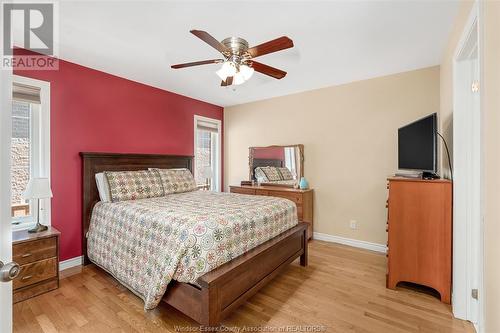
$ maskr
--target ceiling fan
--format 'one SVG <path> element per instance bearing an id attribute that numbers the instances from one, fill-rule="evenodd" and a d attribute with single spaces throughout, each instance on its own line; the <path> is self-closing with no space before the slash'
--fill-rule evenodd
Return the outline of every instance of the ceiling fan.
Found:
<path id="1" fill-rule="evenodd" d="M 283 36 L 250 48 L 248 43 L 245 39 L 237 37 L 230 37 L 225 39 L 220 42 L 208 33 L 200 30 L 191 30 L 190 32 L 214 48 L 222 54 L 223 58 L 172 65 L 171 68 L 176 69 L 201 65 L 222 63 L 222 66 L 216 73 L 222 80 L 221 86 L 239 85 L 250 79 L 254 71 L 256 71 L 277 79 L 281 79 L 286 76 L 286 72 L 276 68 L 254 61 L 253 58 L 293 47 L 293 42 L 290 38 Z"/>

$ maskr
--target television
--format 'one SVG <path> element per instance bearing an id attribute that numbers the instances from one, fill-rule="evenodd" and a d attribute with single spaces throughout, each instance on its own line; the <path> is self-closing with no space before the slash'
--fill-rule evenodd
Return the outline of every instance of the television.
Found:
<path id="1" fill-rule="evenodd" d="M 398 166 L 400 170 L 410 170 L 421 171 L 425 174 L 435 175 L 437 171 L 437 114 L 435 113 L 399 128 L 398 133 Z"/>

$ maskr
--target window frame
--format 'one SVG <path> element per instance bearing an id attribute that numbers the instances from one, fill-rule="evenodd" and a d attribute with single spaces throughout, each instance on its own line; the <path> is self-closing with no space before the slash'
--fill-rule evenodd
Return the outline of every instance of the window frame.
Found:
<path id="1" fill-rule="evenodd" d="M 196 164 L 196 156 L 198 137 L 198 121 L 208 122 L 213 124 L 217 126 L 218 139 L 216 144 L 211 143 L 212 145 L 211 149 L 216 148 L 216 154 L 214 162 L 216 162 L 214 173 L 213 184 L 215 185 L 213 191 L 220 192 L 222 191 L 222 174 L 221 176 L 222 152 L 221 148 L 222 146 L 222 121 L 218 119 L 211 118 L 194 114 L 194 136 L 193 155 L 194 159 L 193 164 L 193 176 L 196 171 L 195 162 Z"/>
<path id="2" fill-rule="evenodd" d="M 12 85 L 16 83 L 29 86 L 40 88 L 40 104 L 38 105 L 39 111 L 31 113 L 31 123 L 37 124 L 37 126 L 30 126 L 31 138 L 36 137 L 38 141 L 32 140 L 37 147 L 36 149 L 30 148 L 31 159 L 30 164 L 30 177 L 43 177 L 51 179 L 50 174 L 50 82 L 30 78 L 16 75 L 13 75 Z M 11 217 L 12 227 L 13 230 L 19 230 L 28 229 L 32 227 L 36 224 L 34 212 L 39 211 L 41 223 L 50 226 L 51 224 L 51 198 L 40 199 L 40 206 L 43 210 L 40 211 L 36 200 L 30 203 L 30 209 L 32 209 L 32 218 L 26 218 L 24 217 L 16 218 Z M 33 164 L 39 164 L 38 168 L 32 170 Z M 30 103 L 30 111 L 33 106 L 34 103 Z M 33 154 L 34 150 L 39 153 Z"/>

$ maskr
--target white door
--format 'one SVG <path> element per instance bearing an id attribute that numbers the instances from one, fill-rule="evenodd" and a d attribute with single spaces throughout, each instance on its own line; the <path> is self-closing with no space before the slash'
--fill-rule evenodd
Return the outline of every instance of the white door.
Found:
<path id="1" fill-rule="evenodd" d="M 12 332 L 12 283 L 6 274 L 12 267 L 11 261 L 12 257 L 12 239 L 10 201 L 10 152 L 11 130 L 11 114 L 12 92 L 12 72 L 7 70 L 0 69 L 0 154 L 0 254 L 0 293 L 0 332 Z"/>
<path id="2" fill-rule="evenodd" d="M 468 320 L 477 325 L 481 326 L 482 287 L 482 218 L 481 200 L 482 196 L 482 187 L 481 120 L 480 89 L 480 43 L 477 7 L 474 7 L 456 52 L 454 64 L 454 92 L 453 136 L 454 184 L 453 273 L 453 312 L 456 317 Z"/>

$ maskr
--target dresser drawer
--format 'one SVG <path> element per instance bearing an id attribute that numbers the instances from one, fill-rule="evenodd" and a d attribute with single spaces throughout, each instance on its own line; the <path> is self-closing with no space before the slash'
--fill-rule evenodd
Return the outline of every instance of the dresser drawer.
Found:
<path id="1" fill-rule="evenodd" d="M 277 197 L 285 198 L 290 200 L 296 203 L 297 204 L 301 204 L 302 202 L 302 194 L 298 193 L 290 192 L 273 191 L 272 196 Z"/>
<path id="2" fill-rule="evenodd" d="M 299 221 L 303 221 L 303 206 L 299 204 L 295 206 L 297 206 L 297 213 L 298 219 Z"/>
<path id="3" fill-rule="evenodd" d="M 16 289 L 31 285 L 41 281 L 56 277 L 57 275 L 57 258 L 51 258 L 20 266 L 22 267 L 18 277 L 13 280 L 13 289 Z"/>
<path id="4" fill-rule="evenodd" d="M 269 195 L 269 191 L 266 190 L 256 189 L 255 192 L 256 195 L 267 196 Z"/>
<path id="5" fill-rule="evenodd" d="M 255 189 L 251 189 L 238 187 L 231 187 L 230 190 L 231 194 L 232 193 L 244 194 L 255 195 Z"/>
<path id="6" fill-rule="evenodd" d="M 48 238 L 32 241 L 13 245 L 13 261 L 17 262 L 20 265 L 22 265 L 40 260 L 51 258 L 57 256 L 57 238 L 55 237 Z"/>

